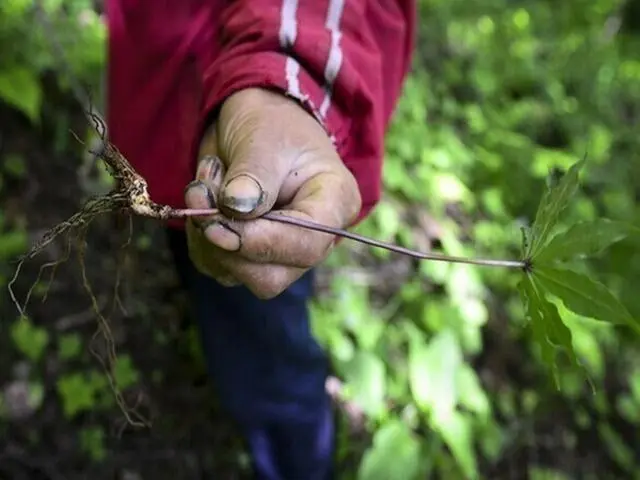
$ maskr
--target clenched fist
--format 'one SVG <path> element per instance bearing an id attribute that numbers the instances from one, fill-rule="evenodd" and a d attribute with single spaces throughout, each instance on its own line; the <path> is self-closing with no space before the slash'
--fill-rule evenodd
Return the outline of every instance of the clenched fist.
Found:
<path id="1" fill-rule="evenodd" d="M 355 220 L 361 208 L 361 199 L 357 183 L 338 155 L 328 135 L 319 123 L 295 101 L 277 93 L 261 89 L 246 89 L 233 94 L 224 103 L 215 122 L 202 138 L 196 179 L 186 188 L 185 199 L 188 208 L 219 208 L 223 213 L 208 217 L 190 218 L 187 223 L 190 256 L 199 271 L 228 286 L 243 284 L 257 296 L 264 299 L 275 297 L 312 267 L 324 260 L 333 245 L 334 236 L 259 218 L 268 211 L 315 221 L 332 227 L 345 228 Z"/>

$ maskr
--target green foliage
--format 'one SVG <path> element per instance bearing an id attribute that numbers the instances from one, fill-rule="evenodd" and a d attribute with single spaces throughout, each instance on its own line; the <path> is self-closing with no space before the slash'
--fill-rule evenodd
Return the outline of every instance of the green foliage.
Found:
<path id="1" fill-rule="evenodd" d="M 524 229 L 522 249 L 529 264 L 526 270 L 526 277 L 519 285 L 527 316 L 532 321 L 532 328 L 545 362 L 553 370 L 555 381 L 559 381 L 556 359 L 558 348 L 567 353 L 572 363 L 578 367 L 579 363 L 573 348 L 571 331 L 563 322 L 556 306 L 547 299 L 547 295 L 558 298 L 570 310 L 579 315 L 603 321 L 632 327 L 636 333 L 640 333 L 640 324 L 615 297 L 606 286 L 582 273 L 555 266 L 556 261 L 584 257 L 602 250 L 635 230 L 631 225 L 604 219 L 587 223 L 579 223 L 553 237 L 549 237 L 556 227 L 561 213 L 566 209 L 579 186 L 579 171 L 584 164 L 583 160 L 573 165 L 556 186 L 549 188 L 543 196 L 532 229 Z"/>
<path id="2" fill-rule="evenodd" d="M 582 274 L 568 270 L 541 266 L 536 268 L 532 276 L 537 277 L 540 284 L 551 294 L 560 298 L 569 309 L 583 316 L 619 324 L 632 326 L 638 333 L 639 327 L 638 321 L 631 316 L 627 310 L 604 285 Z"/>
<path id="3" fill-rule="evenodd" d="M 555 262 L 561 262 L 576 258 L 582 258 L 596 255 L 612 245 L 623 240 L 633 234 L 639 234 L 638 229 L 628 224 L 607 219 L 598 219 L 591 221 L 584 221 L 574 224 L 565 231 L 554 236 L 542 250 L 535 255 L 535 261 L 538 266 Z"/>
<path id="4" fill-rule="evenodd" d="M 0 44 L 3 54 L 0 59 L 0 100 L 22 112 L 33 124 L 39 124 L 43 102 L 42 76 L 52 71 L 57 73 L 56 78 L 62 90 L 70 87 L 68 76 L 56 59 L 49 33 L 42 28 L 33 28 L 39 18 L 35 3 L 30 0 L 6 0 L 0 3 Z M 100 73 L 105 60 L 104 43 L 106 32 L 104 23 L 100 21 L 91 0 L 50 0 L 44 2 L 44 8 L 56 31 L 56 40 L 64 48 L 75 76 L 91 85 L 99 86 Z"/>
<path id="5" fill-rule="evenodd" d="M 92 426 L 90 427 L 85 427 L 81 429 L 79 434 L 81 449 L 93 460 L 99 462 L 105 459 L 107 453 L 105 445 L 105 434 L 103 429 L 97 426 Z"/>
<path id="6" fill-rule="evenodd" d="M 22 68 L 17 66 L 13 66 L 5 71 L 0 71 L 0 96 L 5 102 L 21 111 L 34 123 L 38 123 L 42 101 L 42 91 L 38 79 L 29 68 Z"/>
<path id="7" fill-rule="evenodd" d="M 115 398 L 114 391 L 106 375 L 96 370 L 91 370 L 87 372 L 79 371 L 72 371 L 59 377 L 56 383 L 56 387 L 64 415 L 71 420 L 83 413 L 110 408 L 115 405 Z M 117 359 L 113 369 L 114 385 L 119 391 L 123 391 L 137 383 L 139 379 L 139 374 L 128 355 L 122 354 Z"/>
<path id="8" fill-rule="evenodd" d="M 578 444 L 602 455 L 626 473 L 638 470 L 637 460 L 626 462 L 638 441 L 619 430 L 618 414 L 633 420 L 638 404 L 632 386 L 640 351 L 637 333 L 640 304 L 636 286 L 640 283 L 640 212 L 636 200 L 640 177 L 640 140 L 634 127 L 640 119 L 640 63 L 635 59 L 640 36 L 627 28 L 617 2 L 572 0 L 567 2 L 430 0 L 419 2 L 421 12 L 416 60 L 387 138 L 384 171 L 385 196 L 378 210 L 358 228 L 361 233 L 412 247 L 429 248 L 425 238 L 435 222 L 443 254 L 507 258 L 519 255 L 532 261 L 528 274 L 424 261 L 390 288 L 381 276 L 360 287 L 351 279 L 357 262 L 336 251 L 334 288 L 313 306 L 314 330 L 338 364 L 366 354 L 368 364 L 384 364 L 385 411 L 377 410 L 370 423 L 374 439 L 359 470 L 360 478 L 377 478 L 374 469 L 388 467 L 396 451 L 392 445 L 374 441 L 382 430 L 406 431 L 422 445 L 415 477 L 478 478 L 483 470 L 520 450 L 544 449 L 532 427 L 549 416 L 561 429 L 548 436 L 574 438 L 576 442 L 544 450 L 568 468 L 564 473 L 535 463 L 526 466 L 530 478 L 574 478 L 583 464 L 566 464 Z M 353 332 L 354 317 L 371 323 L 375 349 Z M 395 255 L 374 252 L 373 270 L 387 271 L 386 265 L 403 264 Z M 374 369 L 361 371 L 346 380 L 346 389 L 370 383 Z M 566 419 L 555 418 L 554 405 L 567 401 L 572 407 Z M 600 421 L 606 425 L 595 439 L 592 433 Z M 543 184 L 550 171 L 552 179 L 546 192 Z M 612 383 L 622 385 L 622 391 L 611 390 Z M 562 388 L 547 388 L 549 379 Z M 525 225 L 525 242 L 519 230 Z"/>
<path id="9" fill-rule="evenodd" d="M 365 455 L 358 471 L 358 479 L 375 480 L 402 480 L 414 478 L 420 473 L 421 455 L 419 441 L 404 423 L 396 420 L 392 420 L 375 432 L 373 440 L 373 446 Z"/>
<path id="10" fill-rule="evenodd" d="M 113 372 L 115 384 L 119 389 L 124 390 L 133 386 L 139 381 L 139 373 L 135 367 L 129 355 L 120 355 L 117 359 L 113 368 Z"/>
<path id="11" fill-rule="evenodd" d="M 83 349 L 82 338 L 79 334 L 65 334 L 60 337 L 58 343 L 58 356 L 60 360 L 65 361 L 71 360 L 78 357 L 82 353 Z"/>
<path id="12" fill-rule="evenodd" d="M 97 403 L 96 398 L 97 393 L 101 391 L 107 387 L 108 383 L 106 379 L 97 375 L 88 376 L 78 372 L 65 375 L 58 379 L 56 387 L 62 403 L 63 414 L 68 418 L 73 418 L 78 414 L 85 411 L 91 411 Z"/>
<path id="13" fill-rule="evenodd" d="M 13 322 L 11 329 L 11 337 L 17 349 L 28 359 L 35 363 L 41 361 L 49 342 L 49 335 L 46 329 L 36 326 L 28 318 L 24 317 Z"/>
<path id="14" fill-rule="evenodd" d="M 351 398 L 358 403 L 366 414 L 374 417 L 382 414 L 386 409 L 385 401 L 386 381 L 386 368 L 384 363 L 378 355 L 365 351 L 361 351 L 356 353 L 350 361 L 346 363 L 343 369 L 343 374 L 349 386 L 349 390 Z"/>
<path id="15" fill-rule="evenodd" d="M 26 176 L 26 166 L 23 158 L 17 155 L 12 154 L 5 155 L 3 164 L 2 168 L 3 172 L 7 174 L 11 177 L 21 179 Z"/>
<path id="16" fill-rule="evenodd" d="M 526 242 L 528 246 L 525 257 L 534 260 L 539 252 L 544 248 L 553 230 L 556 226 L 560 215 L 566 208 L 570 199 L 572 198 L 578 188 L 578 174 L 586 159 L 584 159 L 571 167 L 565 176 L 564 175 L 558 185 L 547 190 L 541 200 L 531 231 L 526 236 L 530 239 Z"/>
<path id="17" fill-rule="evenodd" d="M 2 212 L 0 210 L 0 262 L 4 263 L 11 259 L 15 258 L 15 256 L 23 252 L 27 244 L 27 237 L 25 231 L 20 228 L 14 228 L 10 230 L 5 224 L 5 220 Z M 6 282 L 2 275 L 10 273 L 7 270 L 5 273 L 4 269 L 0 269 L 0 285 Z"/>

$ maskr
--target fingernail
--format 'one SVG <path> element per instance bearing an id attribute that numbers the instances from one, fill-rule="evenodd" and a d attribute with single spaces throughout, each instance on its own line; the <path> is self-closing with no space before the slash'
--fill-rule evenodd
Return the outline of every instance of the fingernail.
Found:
<path id="1" fill-rule="evenodd" d="M 206 179 L 213 180 L 216 176 L 220 170 L 221 166 L 221 162 L 218 157 L 211 155 L 205 155 L 200 161 L 197 175 L 199 179 Z"/>
<path id="2" fill-rule="evenodd" d="M 211 220 L 211 221 L 204 223 L 201 228 L 205 236 L 211 242 L 223 249 L 232 252 L 236 252 L 240 250 L 242 246 L 241 238 L 239 234 L 233 230 L 230 226 L 216 220 Z"/>
<path id="3" fill-rule="evenodd" d="M 248 175 L 239 175 L 228 182 L 224 189 L 223 200 L 224 205 L 241 213 L 249 213 L 256 209 L 262 201 L 264 193 L 258 182 Z"/>
<path id="4" fill-rule="evenodd" d="M 205 183 L 199 180 L 194 180 L 187 185 L 185 189 L 185 195 L 189 194 L 190 190 L 191 192 L 193 188 L 200 188 L 206 196 L 208 202 L 209 208 L 216 208 L 216 201 L 211 190 L 207 187 Z"/>

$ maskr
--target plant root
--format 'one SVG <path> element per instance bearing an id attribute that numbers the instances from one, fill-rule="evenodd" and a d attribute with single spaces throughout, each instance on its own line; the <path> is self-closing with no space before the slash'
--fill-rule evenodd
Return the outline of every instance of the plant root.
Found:
<path id="1" fill-rule="evenodd" d="M 80 211 L 73 215 L 67 220 L 49 229 L 37 243 L 25 254 L 18 259 L 15 272 L 8 285 L 9 294 L 21 317 L 26 316 L 26 307 L 34 290 L 46 269 L 51 267 L 52 271 L 49 280 L 49 286 L 53 279 L 56 269 L 63 263 L 67 261 L 70 255 L 73 233 L 89 225 L 94 218 L 101 214 L 110 212 L 126 204 L 122 195 L 115 193 L 106 196 L 88 200 Z M 47 263 L 41 266 L 35 282 L 30 287 L 23 305 L 17 300 L 13 287 L 25 262 L 34 258 L 43 251 L 58 238 L 63 235 L 67 235 L 67 247 L 63 258 L 56 261 Z M 76 234 L 76 240 L 84 242 L 84 236 Z"/>
<path id="2" fill-rule="evenodd" d="M 100 117 L 88 111 L 87 116 L 93 121 L 93 128 L 100 134 L 104 144 L 102 151 L 94 153 L 104 161 L 109 173 L 115 181 L 115 188 L 106 195 L 88 200 L 77 213 L 47 231 L 40 240 L 33 245 L 28 252 L 19 258 L 14 274 L 8 285 L 9 294 L 21 318 L 26 318 L 26 311 L 34 290 L 39 284 L 46 269 L 52 270 L 42 300 L 46 301 L 50 287 L 58 267 L 70 259 L 73 241 L 78 242 L 77 257 L 80 268 L 83 287 L 90 300 L 92 309 L 97 319 L 98 327 L 92 338 L 89 348 L 91 353 L 102 365 L 116 400 L 129 425 L 139 427 L 150 425 L 142 416 L 127 406 L 114 376 L 114 370 L 117 360 L 115 342 L 109 324 L 109 317 L 118 307 L 124 314 L 124 307 L 119 294 L 119 289 L 121 282 L 121 266 L 126 248 L 131 244 L 132 228 L 132 214 L 159 219 L 169 218 L 171 208 L 154 204 L 149 198 L 146 181 L 130 166 L 128 162 L 113 145 L 104 139 L 105 128 Z M 105 316 L 97 300 L 86 274 L 85 263 L 85 240 L 87 231 L 92 221 L 99 215 L 120 212 L 129 213 L 129 236 L 120 249 L 113 291 L 113 301 L 110 314 Z M 34 258 L 61 236 L 66 236 L 66 249 L 62 258 L 42 265 L 35 280 L 29 288 L 23 303 L 19 302 L 13 289 L 25 262 Z M 99 336 L 103 339 L 106 353 L 104 358 L 94 346 Z"/>

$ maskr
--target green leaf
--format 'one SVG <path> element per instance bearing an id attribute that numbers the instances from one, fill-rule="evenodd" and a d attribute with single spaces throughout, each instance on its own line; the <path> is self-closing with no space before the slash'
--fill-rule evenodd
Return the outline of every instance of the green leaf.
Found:
<path id="1" fill-rule="evenodd" d="M 434 419 L 448 414 L 455 409 L 458 397 L 457 380 L 458 371 L 463 362 L 462 354 L 459 342 L 453 331 L 445 328 L 430 343 L 425 343 L 422 338 L 413 338 L 410 344 L 409 360 L 409 378 L 411 390 L 415 401 L 420 409 L 431 412 Z"/>
<path id="2" fill-rule="evenodd" d="M 410 480 L 418 478 L 421 463 L 420 446 L 418 441 L 406 425 L 398 420 L 392 420 L 382 426 L 375 434 L 373 440 L 373 445 L 364 455 L 358 470 L 357 480 Z"/>
<path id="3" fill-rule="evenodd" d="M 57 390 L 62 402 L 62 406 L 64 413 L 67 418 L 72 418 L 79 413 L 84 411 L 91 410 L 95 403 L 95 398 L 96 390 L 94 385 L 90 382 L 80 373 L 72 373 L 62 376 L 57 382 Z"/>
<path id="4" fill-rule="evenodd" d="M 627 325 L 633 328 L 636 332 L 640 333 L 640 324 L 603 284 L 584 275 L 570 270 L 545 266 L 534 269 L 535 280 L 549 293 L 559 298 L 568 309 L 579 315 L 615 324 Z"/>
<path id="5" fill-rule="evenodd" d="M 126 389 L 137 383 L 139 379 L 139 374 L 132 362 L 131 357 L 127 355 L 122 355 L 117 358 L 114 367 L 114 380 L 119 389 Z"/>
<path id="6" fill-rule="evenodd" d="M 21 253 L 23 253 L 28 245 L 28 240 L 27 233 L 23 230 L 14 229 L 8 232 L 3 232 L 0 236 L 0 260 L 9 259 Z"/>
<path id="7" fill-rule="evenodd" d="M 15 344 L 17 349 L 30 360 L 35 363 L 41 360 L 49 343 L 49 335 L 46 329 L 36 326 L 27 318 L 22 318 L 13 323 L 11 329 L 11 335 L 12 339 Z"/>
<path id="8" fill-rule="evenodd" d="M 35 74 L 29 69 L 17 66 L 13 66 L 5 70 L 0 72 L 0 98 L 10 105 L 16 108 L 26 115 L 33 122 L 38 124 L 42 99 L 42 92 L 39 80 Z"/>
<path id="9" fill-rule="evenodd" d="M 62 336 L 59 340 L 58 345 L 58 355 L 61 360 L 68 360 L 78 357 L 82 352 L 82 337 L 78 334 L 75 333 L 71 334 L 66 334 Z"/>
<path id="10" fill-rule="evenodd" d="M 593 221 L 577 223 L 565 231 L 554 236 L 547 245 L 542 247 L 533 258 L 536 265 L 565 260 L 572 258 L 590 256 L 599 253 L 613 244 L 622 240 L 633 233 L 640 234 L 640 229 L 626 223 L 604 219 L 599 219 Z"/>
<path id="11" fill-rule="evenodd" d="M 528 255 L 532 240 L 532 232 L 531 228 L 525 227 L 520 227 L 521 235 L 521 250 L 522 258 L 526 258 Z"/>
<path id="12" fill-rule="evenodd" d="M 610 455 L 619 466 L 630 473 L 637 470 L 636 455 L 633 448 L 630 448 L 620 434 L 613 429 L 610 424 L 601 421 L 598 426 L 598 430 Z"/>
<path id="13" fill-rule="evenodd" d="M 437 427 L 445 442 L 451 451 L 458 464 L 462 470 L 465 478 L 473 479 L 478 478 L 477 466 L 474 451 L 472 430 L 470 419 L 467 415 L 457 411 L 455 411 L 439 421 Z"/>
<path id="14" fill-rule="evenodd" d="M 489 399 L 483 388 L 479 378 L 475 370 L 468 363 L 463 363 L 459 369 L 456 381 L 460 399 L 460 404 L 480 416 L 485 418 L 489 416 L 491 412 L 491 407 Z"/>
<path id="15" fill-rule="evenodd" d="M 573 346 L 571 330 L 564 324 L 555 305 L 547 300 L 542 289 L 537 283 L 537 279 L 532 275 L 528 275 L 518 286 L 524 304 L 526 316 L 530 319 L 533 335 L 541 350 L 542 359 L 553 375 L 556 387 L 560 387 L 557 357 L 558 351 L 564 351 L 574 366 L 580 367 Z"/>
<path id="16" fill-rule="evenodd" d="M 563 176 L 556 186 L 549 187 L 543 196 L 538 209 L 532 229 L 533 237 L 529 247 L 529 257 L 535 256 L 540 248 L 545 245 L 562 212 L 566 207 L 578 188 L 579 180 L 579 172 L 586 161 L 586 157 L 571 166 L 567 173 Z"/>
<path id="17" fill-rule="evenodd" d="M 352 395 L 353 400 L 361 407 L 366 414 L 373 416 L 378 416 L 384 411 L 385 407 L 386 381 L 386 371 L 384 363 L 379 357 L 372 353 L 364 351 L 359 351 L 350 362 L 345 365 L 345 377 L 349 391 Z"/>
<path id="18" fill-rule="evenodd" d="M 392 239 L 398 232 L 402 225 L 402 220 L 398 208 L 394 205 L 387 201 L 383 201 L 377 206 L 373 215 L 378 229 L 378 236 L 383 239 Z"/>

